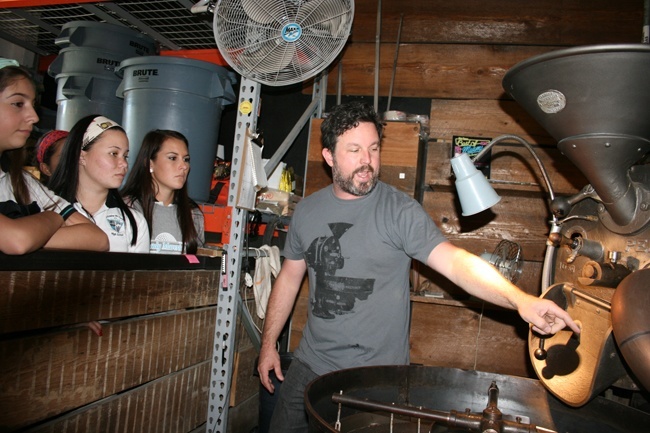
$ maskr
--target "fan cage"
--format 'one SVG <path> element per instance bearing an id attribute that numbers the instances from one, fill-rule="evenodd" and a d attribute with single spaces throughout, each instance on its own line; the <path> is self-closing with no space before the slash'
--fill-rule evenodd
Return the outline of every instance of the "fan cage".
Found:
<path id="1" fill-rule="evenodd" d="M 490 257 L 489 262 L 493 264 L 505 278 L 514 284 L 518 280 L 522 273 L 522 264 L 523 259 L 520 245 L 514 242 L 506 240 L 501 240 Z"/>
<path id="2" fill-rule="evenodd" d="M 342 50 L 350 34 L 354 11 L 354 2 L 349 0 L 222 0 L 217 5 L 214 14 L 214 28 L 215 40 L 221 54 L 231 67 L 244 77 L 267 85 L 278 86 L 298 83 L 316 75 L 332 63 Z M 300 35 L 294 40 L 290 37 Z"/>

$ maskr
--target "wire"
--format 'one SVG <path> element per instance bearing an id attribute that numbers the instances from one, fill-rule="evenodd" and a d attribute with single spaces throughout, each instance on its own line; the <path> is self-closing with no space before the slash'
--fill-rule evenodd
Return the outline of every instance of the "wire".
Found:
<path id="1" fill-rule="evenodd" d="M 479 324 L 475 342 L 475 351 L 474 364 L 473 369 L 476 370 L 477 368 L 478 353 L 479 343 L 479 339 L 481 332 L 482 324 L 482 320 L 484 313 L 485 300 L 481 304 L 481 310 L 479 318 Z"/>

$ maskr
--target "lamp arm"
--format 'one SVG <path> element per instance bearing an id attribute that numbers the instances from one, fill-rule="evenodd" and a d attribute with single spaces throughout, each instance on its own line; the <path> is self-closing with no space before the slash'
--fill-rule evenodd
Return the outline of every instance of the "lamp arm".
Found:
<path id="1" fill-rule="evenodd" d="M 508 140 L 513 140 L 521 144 L 529 150 L 538 166 L 546 184 L 551 204 L 555 199 L 555 194 L 547 172 L 543 164 L 529 143 L 524 139 L 518 136 L 510 134 L 505 134 L 494 139 L 479 152 L 473 160 L 478 161 L 487 154 L 491 147 L 498 143 Z M 542 270 L 542 291 L 551 285 L 553 272 L 552 259 L 556 249 L 552 242 L 547 241 L 547 245 Z M 550 222 L 551 226 L 551 233 L 556 233 L 560 231 L 558 220 L 555 214 L 551 211 L 552 219 Z"/>
<path id="2" fill-rule="evenodd" d="M 543 164 L 533 149 L 533 147 L 524 139 L 516 135 L 510 134 L 505 134 L 494 139 L 483 148 L 476 156 L 473 160 L 478 161 L 485 156 L 494 145 L 503 141 L 512 140 L 516 141 L 526 147 L 532 155 L 540 170 L 548 191 L 551 202 L 555 199 L 555 194 L 547 172 Z"/>

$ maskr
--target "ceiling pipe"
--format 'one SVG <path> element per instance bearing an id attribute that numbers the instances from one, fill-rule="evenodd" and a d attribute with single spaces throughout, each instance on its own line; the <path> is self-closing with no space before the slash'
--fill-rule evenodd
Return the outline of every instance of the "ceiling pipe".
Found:
<path id="1" fill-rule="evenodd" d="M 378 2 L 377 20 L 376 27 L 375 44 L 376 42 L 375 51 L 375 60 L 374 83 L 374 108 L 375 112 L 378 112 L 378 104 L 379 82 L 380 57 L 381 35 L 381 17 L 382 1 L 380 0 Z"/>

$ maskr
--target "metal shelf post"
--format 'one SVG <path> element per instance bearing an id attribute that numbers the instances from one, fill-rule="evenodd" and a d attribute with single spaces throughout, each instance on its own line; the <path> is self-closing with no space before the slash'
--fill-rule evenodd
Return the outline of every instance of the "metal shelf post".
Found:
<path id="1" fill-rule="evenodd" d="M 236 322 L 239 305 L 242 301 L 239 292 L 242 264 L 242 257 L 244 253 L 244 239 L 248 215 L 248 210 L 236 208 L 236 195 L 240 185 L 240 172 L 243 168 L 244 143 L 247 131 L 256 132 L 260 101 L 261 83 L 242 77 L 240 88 L 228 198 L 228 204 L 232 209 L 230 240 L 224 247 L 222 259 L 222 279 L 218 296 L 217 315 L 214 339 L 206 433 L 227 433 L 227 427 L 230 390 L 231 386 Z M 272 172 L 304 126 L 314 115 L 321 116 L 326 94 L 327 73 L 324 73 L 314 81 L 313 100 L 288 136 L 271 158 L 265 167 L 267 175 Z"/>
<path id="2" fill-rule="evenodd" d="M 222 257 L 222 280 L 218 295 L 217 314 L 213 347 L 213 356 L 211 364 L 211 373 L 206 432 L 211 433 L 225 433 L 227 429 L 229 400 L 232 375 L 238 297 L 240 284 L 241 263 L 248 212 L 235 206 L 238 185 L 243 158 L 244 142 L 247 130 L 256 131 L 259 107 L 261 84 L 242 77 L 240 87 L 231 172 L 228 196 L 228 204 L 232 209 L 230 240 L 224 247 L 224 253 Z"/>

